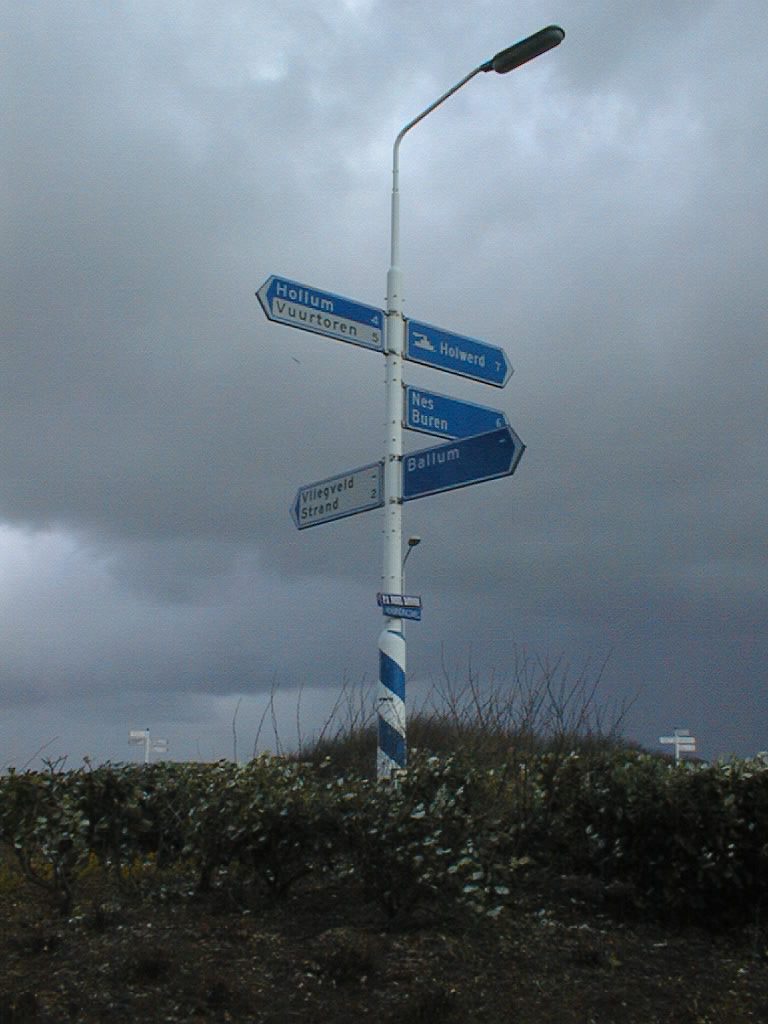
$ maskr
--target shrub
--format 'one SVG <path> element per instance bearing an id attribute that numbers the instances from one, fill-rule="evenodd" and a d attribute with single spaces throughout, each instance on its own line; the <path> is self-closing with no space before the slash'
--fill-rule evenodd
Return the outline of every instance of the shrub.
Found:
<path id="1" fill-rule="evenodd" d="M 294 882 L 314 870 L 327 866 L 332 856 L 338 824 L 330 810 L 327 791 L 308 767 L 263 755 L 242 768 L 223 761 L 197 777 L 193 791 L 184 854 L 192 859 L 199 871 L 199 889 L 205 891 L 211 887 L 216 871 L 238 869 L 241 880 L 274 896 L 284 895 Z"/>
<path id="2" fill-rule="evenodd" d="M 49 765 L 49 771 L 19 774 L 13 771 L 3 778 L 0 793 L 0 837 L 6 847 L 11 850 L 22 873 L 27 880 L 50 893 L 63 914 L 68 914 L 72 905 L 74 884 L 81 871 L 87 866 L 90 856 L 89 832 L 90 822 L 85 813 L 78 793 L 68 786 L 66 774 Z"/>
<path id="3" fill-rule="evenodd" d="M 550 777 L 544 772 L 549 820 L 547 838 L 538 854 L 548 856 L 562 871 L 590 873 L 607 882 L 630 882 L 639 906 L 657 913 L 719 924 L 749 917 L 766 896 L 768 848 L 764 841 L 768 799 L 768 768 L 758 762 L 733 762 L 710 765 L 682 762 L 678 765 L 651 755 L 623 753 L 587 759 L 573 753 Z"/>
<path id="4" fill-rule="evenodd" d="M 522 864 L 514 855 L 513 840 L 504 822 L 489 815 L 487 797 L 495 787 L 494 774 L 461 766 L 456 759 L 414 755 L 407 773 L 394 784 L 378 784 L 362 781 L 348 787 L 344 797 L 344 836 L 353 871 L 359 876 L 367 892 L 391 919 L 408 917 L 416 908 L 429 904 L 431 911 L 443 912 L 459 905 L 481 912 L 496 912 L 510 892 L 509 884 L 511 873 Z"/>
<path id="5" fill-rule="evenodd" d="M 339 772 L 331 760 L 315 765 L 264 756 L 241 768 L 225 761 L 214 765 L 103 766 L 95 770 L 10 773 L 0 779 L 0 840 L 23 878 L 49 893 L 61 911 L 69 914 L 79 883 L 108 863 L 121 884 L 143 885 L 147 876 L 168 867 L 197 874 L 198 886 L 279 897 L 306 875 L 331 872 L 358 877 L 367 895 L 392 919 L 404 919 L 419 906 L 441 914 L 458 907 L 494 915 L 513 897 L 519 869 L 531 860 L 553 872 L 589 875 L 607 885 L 625 883 L 639 909 L 717 926 L 753 920 L 768 896 L 768 766 L 762 760 L 680 765 L 641 752 L 600 745 L 571 752 L 555 749 L 510 756 L 495 764 L 476 763 L 466 752 L 441 756 L 413 751 L 408 771 L 391 784 Z"/>

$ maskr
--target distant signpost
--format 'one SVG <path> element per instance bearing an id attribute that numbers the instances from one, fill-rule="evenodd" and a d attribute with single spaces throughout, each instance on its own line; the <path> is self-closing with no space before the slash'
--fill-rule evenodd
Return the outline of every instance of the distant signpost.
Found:
<path id="1" fill-rule="evenodd" d="M 149 763 L 150 757 L 150 753 L 167 753 L 169 748 L 169 742 L 167 738 L 150 739 L 150 729 L 142 729 L 140 730 L 130 730 L 128 742 L 132 745 L 140 745 L 144 747 L 143 759 L 145 764 Z"/>
<path id="2" fill-rule="evenodd" d="M 675 729 L 672 736 L 665 736 L 659 737 L 659 743 L 673 745 L 675 754 L 675 762 L 681 761 L 681 754 L 687 752 L 695 752 L 696 748 L 696 739 L 690 733 L 689 729 Z"/>

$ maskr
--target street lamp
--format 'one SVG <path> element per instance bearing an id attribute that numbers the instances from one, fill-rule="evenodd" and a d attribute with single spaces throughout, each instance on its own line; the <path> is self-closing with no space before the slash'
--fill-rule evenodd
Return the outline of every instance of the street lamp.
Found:
<path id="1" fill-rule="evenodd" d="M 384 464 L 384 544 L 382 591 L 401 595 L 403 586 L 402 523 L 402 366 L 405 330 L 402 296 L 402 274 L 400 266 L 399 153 L 399 147 L 406 133 L 480 72 L 507 73 L 558 45 L 564 39 L 564 31 L 559 26 L 550 26 L 497 53 L 493 58 L 478 66 L 406 125 L 396 137 L 393 149 L 391 215 L 391 257 L 387 280 L 387 301 L 385 339 L 386 418 Z M 406 760 L 405 707 L 405 640 L 401 620 L 387 617 L 379 639 L 378 739 L 377 774 L 378 779 L 391 779 L 394 773 L 405 768 Z"/>
<path id="2" fill-rule="evenodd" d="M 500 74 L 504 74 L 541 55 L 561 43 L 565 34 L 562 28 L 553 25 L 544 28 L 523 40 L 499 52 L 479 69 L 486 72 L 492 70 Z"/>
<path id="3" fill-rule="evenodd" d="M 404 571 L 405 564 L 413 548 L 421 543 L 421 537 L 417 536 L 412 536 L 408 538 L 407 545 L 407 549 L 402 561 L 402 568 Z"/>

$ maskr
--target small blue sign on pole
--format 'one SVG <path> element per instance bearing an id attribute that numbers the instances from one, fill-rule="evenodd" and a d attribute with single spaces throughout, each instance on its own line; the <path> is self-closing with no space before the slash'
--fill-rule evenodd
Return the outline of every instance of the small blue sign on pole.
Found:
<path id="1" fill-rule="evenodd" d="M 461 438 L 492 431 L 507 424 L 507 417 L 503 411 L 468 402 L 408 385 L 405 389 L 404 404 L 404 426 L 408 429 L 436 436 L 451 438 Z"/>
<path id="2" fill-rule="evenodd" d="M 525 446 L 509 425 L 500 429 L 467 438 L 446 442 L 440 445 L 403 455 L 402 464 L 403 500 L 407 501 L 510 475 L 514 472 L 522 456 Z"/>
<path id="3" fill-rule="evenodd" d="M 408 320 L 406 326 L 405 359 L 499 387 L 504 387 L 513 371 L 505 352 L 499 347 L 471 338 L 462 336 L 429 324 Z"/>
<path id="4" fill-rule="evenodd" d="M 422 605 L 421 597 L 408 595 L 379 593 L 377 597 L 377 602 L 382 609 L 384 615 L 391 618 L 399 618 L 420 621 Z"/>
<path id="5" fill-rule="evenodd" d="M 256 293 L 263 310 L 269 320 L 377 351 L 383 352 L 384 342 L 384 311 L 370 306 L 287 279 L 271 275 Z"/>

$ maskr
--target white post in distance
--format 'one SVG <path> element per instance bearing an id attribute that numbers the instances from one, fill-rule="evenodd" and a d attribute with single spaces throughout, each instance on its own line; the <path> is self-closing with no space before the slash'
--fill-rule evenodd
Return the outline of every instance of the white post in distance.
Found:
<path id="1" fill-rule="evenodd" d="M 129 745 L 142 745 L 144 748 L 144 753 L 143 760 L 146 765 L 149 761 L 150 739 L 150 731 L 148 728 L 143 730 L 131 730 L 129 733 Z"/>
<path id="2" fill-rule="evenodd" d="M 384 467 L 384 541 L 382 591 L 397 594 L 403 593 L 402 521 L 402 401 L 403 379 L 402 369 L 405 335 L 400 257 L 399 148 L 406 133 L 480 72 L 507 73 L 558 45 L 565 38 L 563 29 L 553 24 L 506 49 L 473 70 L 405 126 L 396 137 L 393 148 L 391 214 L 391 256 L 388 274 L 385 337 L 385 397 L 386 411 Z M 392 779 L 396 772 L 405 768 L 407 759 L 406 724 L 406 646 L 402 620 L 388 617 L 379 638 L 378 734 L 377 775 L 378 780 Z"/>
<path id="3" fill-rule="evenodd" d="M 659 743 L 664 744 L 669 744 L 674 746 L 674 755 L 676 764 L 680 762 L 682 753 L 691 752 L 696 752 L 696 738 L 690 735 L 690 731 L 687 729 L 676 728 L 671 736 L 665 736 L 659 737 Z"/>
<path id="4" fill-rule="evenodd" d="M 144 747 L 144 753 L 143 760 L 144 764 L 148 764 L 150 760 L 150 752 L 157 753 L 168 753 L 168 740 L 165 738 L 151 740 L 150 732 L 149 728 L 141 730 L 131 730 L 129 733 L 128 745 L 140 745 Z"/>

